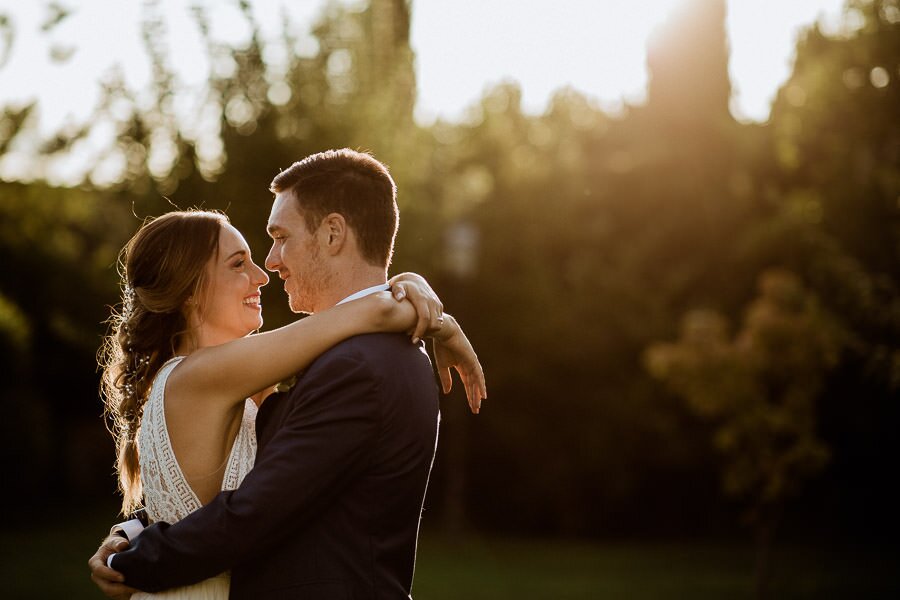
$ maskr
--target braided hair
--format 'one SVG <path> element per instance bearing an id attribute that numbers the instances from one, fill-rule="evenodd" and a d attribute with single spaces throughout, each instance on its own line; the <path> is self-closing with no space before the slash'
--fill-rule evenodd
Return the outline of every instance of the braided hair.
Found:
<path id="1" fill-rule="evenodd" d="M 108 320 L 109 331 L 98 354 L 98 362 L 102 371 L 100 392 L 104 402 L 107 425 L 117 445 L 117 471 L 120 491 L 123 495 L 122 514 L 131 513 L 141 505 L 142 491 L 137 440 L 143 409 L 154 378 L 161 366 L 175 355 L 176 349 L 189 333 L 188 304 L 193 297 L 201 297 L 206 280 L 206 264 L 217 254 L 220 229 L 228 218 L 217 212 L 193 210 L 173 212 L 145 221 L 121 252 L 119 258 L 122 293 L 122 302 Z"/>

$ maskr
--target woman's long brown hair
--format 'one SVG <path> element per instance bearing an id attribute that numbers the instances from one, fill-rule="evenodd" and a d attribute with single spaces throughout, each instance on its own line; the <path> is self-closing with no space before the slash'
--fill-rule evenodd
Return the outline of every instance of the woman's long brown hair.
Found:
<path id="1" fill-rule="evenodd" d="M 129 514 L 141 505 L 142 495 L 137 439 L 143 408 L 155 376 L 162 365 L 174 356 L 177 347 L 188 332 L 187 303 L 192 297 L 199 298 L 204 284 L 207 262 L 217 254 L 220 230 L 227 217 L 218 213 L 196 210 L 173 212 L 145 222 L 120 253 L 119 268 L 122 281 L 122 304 L 108 319 L 110 329 L 98 354 L 98 362 L 102 370 L 101 389 L 108 426 L 117 446 L 117 471 L 120 490 L 123 495 L 122 513 Z"/>

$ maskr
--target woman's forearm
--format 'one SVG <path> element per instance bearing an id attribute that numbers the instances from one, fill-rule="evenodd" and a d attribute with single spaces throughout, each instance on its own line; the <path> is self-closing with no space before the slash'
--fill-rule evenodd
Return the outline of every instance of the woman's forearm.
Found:
<path id="1" fill-rule="evenodd" d="M 411 308 L 393 313 L 395 309 L 406 303 L 397 303 L 387 292 L 333 307 L 272 331 L 252 335 L 192 353 L 173 374 L 172 384 L 189 393 L 215 402 L 236 403 L 267 387 L 280 382 L 306 367 L 321 354 L 338 343 L 354 335 L 383 331 L 399 331 L 411 326 L 415 319 L 415 311 Z"/>

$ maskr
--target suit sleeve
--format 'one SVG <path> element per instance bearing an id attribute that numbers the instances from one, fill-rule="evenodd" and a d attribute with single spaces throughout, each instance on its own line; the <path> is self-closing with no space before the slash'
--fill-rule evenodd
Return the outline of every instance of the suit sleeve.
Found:
<path id="1" fill-rule="evenodd" d="M 220 493 L 207 505 L 175 524 L 157 523 L 144 530 L 127 551 L 115 555 L 111 566 L 124 574 L 128 585 L 153 592 L 197 582 L 225 571 L 260 552 L 277 552 L 277 542 L 284 536 L 308 523 L 343 489 L 354 482 L 367 464 L 379 427 L 378 381 L 365 361 L 348 353 L 340 353 L 309 370 L 288 400 L 293 403 L 285 421 L 238 489 Z"/>

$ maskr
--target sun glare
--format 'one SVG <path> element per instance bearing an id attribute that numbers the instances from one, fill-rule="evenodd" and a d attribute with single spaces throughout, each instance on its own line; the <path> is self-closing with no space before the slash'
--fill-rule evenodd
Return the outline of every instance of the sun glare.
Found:
<path id="1" fill-rule="evenodd" d="M 486 86 L 508 79 L 522 83 L 525 108 L 533 112 L 542 110 L 549 95 L 556 89 L 568 85 L 586 92 L 610 106 L 643 98 L 646 81 L 645 55 L 647 38 L 681 0 L 645 0 L 641 2 L 574 0 L 552 4 L 511 0 L 458 0 L 451 3 L 420 2 L 415 5 L 412 43 L 417 55 L 419 86 L 419 119 L 429 120 L 438 114 L 451 118 L 462 116 L 461 107 L 478 99 Z"/>
<path id="2" fill-rule="evenodd" d="M 453 119 L 463 116 L 462 107 L 477 101 L 486 87 L 507 79 L 521 83 L 525 110 L 541 112 L 553 90 L 569 85 L 600 101 L 605 108 L 613 109 L 625 102 L 641 102 L 645 98 L 647 78 L 646 53 L 649 38 L 686 0 L 644 0 L 640 2 L 623 2 L 612 0 L 570 0 L 550 3 L 507 0 L 457 0 L 451 3 L 425 2 L 414 3 L 412 41 L 417 57 L 419 92 L 418 119 L 428 122 L 438 116 Z M 735 93 L 732 112 L 741 119 L 765 120 L 778 85 L 788 76 L 799 28 L 810 26 L 817 18 L 835 21 L 842 12 L 843 0 L 729 0 L 726 6 L 726 30 L 731 57 L 730 72 Z"/>
<path id="3" fill-rule="evenodd" d="M 465 119 L 467 107 L 477 104 L 487 88 L 511 80 L 521 87 L 523 110 L 533 114 L 542 112 L 556 89 L 573 87 L 612 113 L 625 104 L 641 103 L 646 97 L 648 39 L 683 2 L 699 0 L 527 0 L 455 0 L 451 2 L 416 0 L 412 2 L 411 44 L 416 58 L 417 91 L 416 118 L 421 122 Z M 140 20 L 153 10 L 164 25 L 157 41 L 178 76 L 181 94 L 173 105 L 189 128 L 204 126 L 196 115 L 209 69 L 218 67 L 207 62 L 188 0 L 170 0 L 142 8 L 135 4 L 101 0 L 78 6 L 69 18 L 47 35 L 40 32 L 44 16 L 42 3 L 19 3 L 10 15 L 17 30 L 9 61 L 0 70 L 0 106 L 20 106 L 37 101 L 40 131 L 46 135 L 89 119 L 100 94 L 100 81 L 117 72 L 128 87 L 138 93 L 146 89 L 153 69 L 141 41 Z M 732 112 L 740 119 L 762 121 L 767 118 L 772 97 L 789 73 L 798 31 L 820 18 L 836 21 L 845 0 L 728 0 L 726 21 L 733 91 Z M 284 25 L 283 10 L 294 20 L 299 38 L 313 40 L 308 29 L 326 1 L 250 0 L 264 39 L 277 39 Z M 248 30 L 236 5 L 219 6 L 211 0 L 198 0 L 197 4 L 209 8 L 213 38 L 232 45 L 244 43 Z M 28 164 L 26 148 L 21 160 L 8 154 L 0 164 L 0 176 L 22 175 L 19 163 Z M 284 60 L 277 43 L 267 46 L 265 57 L 272 65 Z M 284 101 L 286 90 L 275 87 L 272 102 Z M 96 153 L 81 153 L 82 162 L 97 160 Z M 68 55 L 68 61 L 54 61 L 53 56 Z M 73 162 L 71 172 L 82 169 Z"/>

